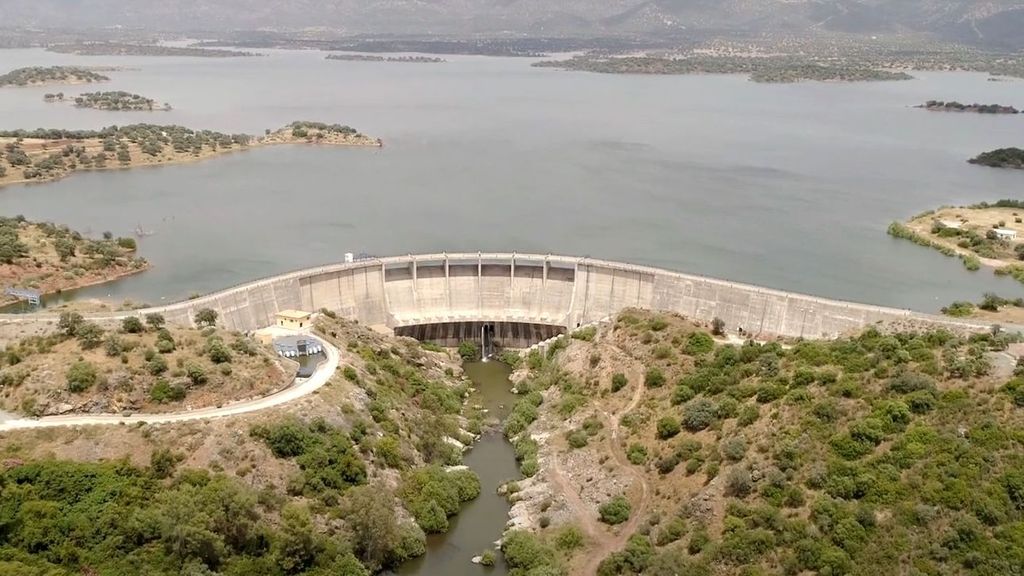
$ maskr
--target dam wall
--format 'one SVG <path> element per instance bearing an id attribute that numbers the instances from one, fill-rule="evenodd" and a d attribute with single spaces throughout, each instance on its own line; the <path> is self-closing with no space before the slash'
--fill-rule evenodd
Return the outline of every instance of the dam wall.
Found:
<path id="1" fill-rule="evenodd" d="M 642 266 L 585 258 L 549 255 L 502 253 L 443 253 L 370 259 L 307 269 L 259 280 L 179 303 L 137 311 L 94 315 L 98 319 L 159 312 L 172 322 L 189 323 L 197 310 L 210 307 L 219 313 L 219 325 L 245 332 L 273 324 L 276 312 L 287 309 L 328 310 L 366 325 L 391 329 L 465 322 L 544 325 L 568 329 L 604 319 L 630 307 L 678 313 L 696 321 L 724 320 L 727 330 L 762 337 L 832 338 L 880 323 L 910 329 L 945 327 L 962 333 L 988 330 L 987 324 L 883 307 L 832 300 Z M 0 324 L 14 321 L 19 315 L 0 316 Z"/>

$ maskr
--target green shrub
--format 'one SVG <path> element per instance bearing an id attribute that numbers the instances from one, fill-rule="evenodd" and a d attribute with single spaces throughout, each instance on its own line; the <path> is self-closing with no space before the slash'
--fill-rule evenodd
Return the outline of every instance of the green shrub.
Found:
<path id="1" fill-rule="evenodd" d="M 481 555 L 480 560 L 480 565 L 488 567 L 494 566 L 496 561 L 496 556 L 493 550 L 488 549 L 484 551 Z"/>
<path id="2" fill-rule="evenodd" d="M 206 383 L 207 379 L 206 372 L 202 365 L 195 361 L 185 361 L 184 368 L 185 374 L 194 387 Z"/>
<path id="3" fill-rule="evenodd" d="M 657 423 L 657 434 L 660 439 L 668 439 L 678 435 L 681 429 L 679 421 L 675 417 L 669 416 L 664 416 L 659 419 Z"/>
<path id="4" fill-rule="evenodd" d="M 705 429 L 715 422 L 715 404 L 709 400 L 704 398 L 700 398 L 687 404 L 684 408 L 683 413 L 683 425 L 688 431 L 695 432 Z"/>
<path id="5" fill-rule="evenodd" d="M 646 370 L 644 382 L 648 388 L 659 388 L 665 384 L 665 376 L 659 368 L 655 367 L 651 367 Z"/>
<path id="6" fill-rule="evenodd" d="M 624 373 L 617 373 L 612 376 L 611 383 L 611 390 L 613 393 L 618 391 L 625 387 L 629 383 Z"/>
<path id="7" fill-rule="evenodd" d="M 726 440 L 722 444 L 722 454 L 729 460 L 734 462 L 743 459 L 746 454 L 747 447 L 745 441 L 740 437 L 733 436 Z"/>
<path id="8" fill-rule="evenodd" d="M 567 442 L 571 448 L 576 449 L 585 447 L 588 443 L 588 435 L 582 430 L 574 430 L 566 433 Z"/>
<path id="9" fill-rule="evenodd" d="M 145 315 L 145 323 L 153 329 L 159 329 L 165 325 L 166 321 L 163 315 L 158 313 L 151 313 Z"/>
<path id="10" fill-rule="evenodd" d="M 673 453 L 658 459 L 655 465 L 660 474 L 664 475 L 672 472 L 680 462 L 680 455 Z"/>
<path id="11" fill-rule="evenodd" d="M 462 341 L 458 347 L 458 355 L 465 361 L 474 361 L 480 358 L 480 351 L 478 345 L 472 341 Z"/>
<path id="12" fill-rule="evenodd" d="M 208 344 L 207 351 L 209 357 L 211 361 L 217 364 L 227 363 L 232 361 L 232 356 L 229 350 L 220 339 L 212 338 Z"/>
<path id="13" fill-rule="evenodd" d="M 970 316 L 974 313 L 975 307 L 974 303 L 963 301 L 957 301 L 947 306 L 942 308 L 941 312 L 946 315 L 954 317 L 966 317 Z"/>
<path id="14" fill-rule="evenodd" d="M 631 444 L 627 450 L 627 457 L 630 462 L 635 465 L 642 465 L 646 463 L 648 456 L 646 448 L 643 445 L 636 443 Z"/>
<path id="15" fill-rule="evenodd" d="M 573 551 L 583 546 L 584 540 L 581 530 L 577 527 L 573 525 L 569 525 L 562 528 L 555 537 L 555 547 L 560 550 L 565 551 Z"/>
<path id="16" fill-rule="evenodd" d="M 753 483 L 750 472 L 745 468 L 739 467 L 735 467 L 729 470 L 726 479 L 726 493 L 731 496 L 742 498 L 750 494 L 753 487 Z"/>
<path id="17" fill-rule="evenodd" d="M 696 394 L 694 390 L 683 384 L 679 384 L 673 392 L 672 400 L 672 404 L 675 405 L 683 404 L 694 398 Z"/>
<path id="18" fill-rule="evenodd" d="M 196 311 L 194 315 L 194 320 L 197 326 L 204 327 L 209 327 L 215 325 L 219 314 L 216 311 L 209 308 L 203 308 Z"/>
<path id="19" fill-rule="evenodd" d="M 556 558 L 555 552 L 541 541 L 536 535 L 520 530 L 514 530 L 507 533 L 502 541 L 501 548 L 506 562 L 512 570 L 512 574 L 530 575 L 561 574 L 561 568 Z"/>
<path id="20" fill-rule="evenodd" d="M 174 351 L 176 346 L 174 340 L 158 339 L 155 344 L 157 351 L 162 354 L 168 354 Z"/>
<path id="21" fill-rule="evenodd" d="M 631 511 L 631 505 L 625 497 L 620 495 L 615 497 L 599 506 L 598 510 L 601 522 L 611 525 L 616 525 L 628 521 Z"/>
<path id="22" fill-rule="evenodd" d="M 171 384 L 165 379 L 162 378 L 157 380 L 150 390 L 150 399 L 159 404 L 175 401 L 179 401 L 184 399 L 186 395 L 186 390 L 180 386 Z"/>
<path id="23" fill-rule="evenodd" d="M 99 382 L 99 375 L 96 367 L 88 361 L 78 361 L 71 365 L 67 371 L 66 376 L 66 382 L 69 391 L 73 393 L 79 393 L 87 390 Z"/>
<path id="24" fill-rule="evenodd" d="M 399 494 L 421 528 L 428 533 L 445 532 L 448 527 L 447 517 L 457 513 L 462 503 L 476 498 L 480 492 L 479 477 L 470 470 L 457 470 L 448 472 L 437 466 L 426 466 L 406 472 L 403 476 Z"/>
<path id="25" fill-rule="evenodd" d="M 143 332 L 145 329 L 141 319 L 135 316 L 129 316 L 122 319 L 122 326 L 121 328 L 123 332 L 135 334 Z"/>
<path id="26" fill-rule="evenodd" d="M 571 338 L 588 342 L 593 341 L 597 333 L 597 329 L 594 325 L 576 330 L 571 333 Z"/>
<path id="27" fill-rule="evenodd" d="M 149 373 L 153 375 L 158 375 L 162 374 L 168 370 L 168 364 L 166 360 L 163 356 L 157 355 L 147 362 L 146 368 Z"/>
<path id="28" fill-rule="evenodd" d="M 656 317 L 651 319 L 649 323 L 649 327 L 652 331 L 659 332 L 663 330 L 668 327 L 668 322 L 664 318 L 660 317 Z"/>
<path id="29" fill-rule="evenodd" d="M 715 344 L 711 335 L 705 332 L 699 331 L 689 334 L 684 350 L 685 353 L 691 356 L 697 356 L 711 352 L 714 348 Z"/>
<path id="30" fill-rule="evenodd" d="M 663 546 L 677 541 L 682 538 L 686 531 L 686 523 L 681 517 L 673 517 L 670 521 L 661 527 L 658 531 L 655 540 L 655 544 L 659 546 Z"/>
<path id="31" fill-rule="evenodd" d="M 760 413 L 758 407 L 749 405 L 742 408 L 737 419 L 737 424 L 742 427 L 750 426 L 752 424 L 759 418 Z"/>

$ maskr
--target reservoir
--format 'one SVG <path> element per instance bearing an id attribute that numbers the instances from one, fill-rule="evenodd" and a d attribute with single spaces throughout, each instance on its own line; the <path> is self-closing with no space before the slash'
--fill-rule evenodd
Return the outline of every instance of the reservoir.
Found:
<path id="1" fill-rule="evenodd" d="M 0 188 L 0 213 L 63 223 L 84 232 L 129 235 L 139 226 L 156 234 L 140 239 L 140 254 L 153 262 L 151 271 L 77 294 L 159 304 L 293 269 L 341 260 L 345 252 L 381 255 L 485 250 L 575 254 L 645 264 L 827 297 L 934 312 L 954 300 L 978 300 L 983 292 L 1024 297 L 1024 286 L 983 269 L 971 274 L 957 260 L 884 234 L 889 223 L 942 204 L 958 205 L 1017 196 L 1024 187 L 1024 173 L 971 166 L 964 161 L 982 151 L 1022 144 L 1024 120 L 1017 116 L 930 113 L 912 107 L 932 98 L 1024 106 L 1024 81 L 988 82 L 983 74 L 921 72 L 907 82 L 756 84 L 741 76 L 635 76 L 574 73 L 530 67 L 530 59 L 451 56 L 442 64 L 328 61 L 317 51 L 268 51 L 260 58 L 88 57 L 29 50 L 4 50 L 4 68 L 37 65 L 122 66 L 101 89 L 130 91 L 173 104 L 170 112 L 105 112 L 44 103 L 42 95 L 54 87 L 0 89 L 0 128 L 78 128 L 144 122 L 258 134 L 298 119 L 349 124 L 386 142 L 383 150 L 296 146 L 260 149 L 189 165 L 75 174 L 59 182 Z"/>

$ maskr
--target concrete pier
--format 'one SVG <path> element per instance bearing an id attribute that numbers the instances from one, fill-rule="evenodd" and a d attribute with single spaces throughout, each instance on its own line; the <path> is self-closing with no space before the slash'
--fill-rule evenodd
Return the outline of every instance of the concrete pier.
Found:
<path id="1" fill-rule="evenodd" d="M 415 326 L 486 322 L 507 325 L 541 325 L 567 330 L 614 315 L 628 307 L 674 312 L 701 322 L 721 317 L 730 333 L 741 329 L 752 336 L 771 337 L 831 338 L 877 324 L 895 324 L 906 328 L 945 327 L 959 332 L 987 330 L 989 325 L 910 311 L 820 298 L 631 264 L 565 256 L 505 253 L 443 253 L 370 259 L 307 269 L 252 282 L 180 303 L 128 313 L 99 314 L 97 318 L 161 312 L 169 321 L 190 323 L 196 309 L 211 308 L 218 312 L 222 326 L 244 332 L 271 325 L 278 310 L 295 309 L 311 311 L 327 309 L 367 325 L 398 329 Z M 19 315 L 3 315 L 0 323 L 14 321 Z"/>

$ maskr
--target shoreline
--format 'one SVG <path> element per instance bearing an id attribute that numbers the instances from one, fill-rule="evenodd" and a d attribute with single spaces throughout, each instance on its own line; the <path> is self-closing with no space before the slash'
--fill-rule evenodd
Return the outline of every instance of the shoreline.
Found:
<path id="1" fill-rule="evenodd" d="M 275 139 L 275 135 L 271 134 L 243 145 L 226 149 L 219 149 L 214 152 L 206 152 L 199 155 L 184 154 L 154 161 L 133 161 L 127 164 L 114 164 L 101 167 L 78 167 L 38 178 L 14 178 L 9 172 L 6 178 L 0 177 L 0 189 L 10 185 L 23 184 L 41 184 L 59 181 L 78 172 L 95 172 L 115 170 L 125 170 L 150 167 L 156 167 L 188 164 L 218 158 L 229 154 L 248 151 L 252 149 L 286 145 L 308 145 L 347 148 L 383 148 L 383 141 L 379 138 L 364 136 L 359 141 L 308 141 L 304 139 L 288 140 Z"/>
<path id="2" fill-rule="evenodd" d="M 117 281 L 127 277 L 142 273 L 152 268 L 152 265 L 147 259 L 144 265 L 138 268 L 125 270 L 95 280 L 47 291 L 39 291 L 42 298 L 62 293 L 66 291 L 78 290 Z M 21 299 L 10 297 L 5 294 L 0 294 L 0 309 L 21 302 Z"/>

